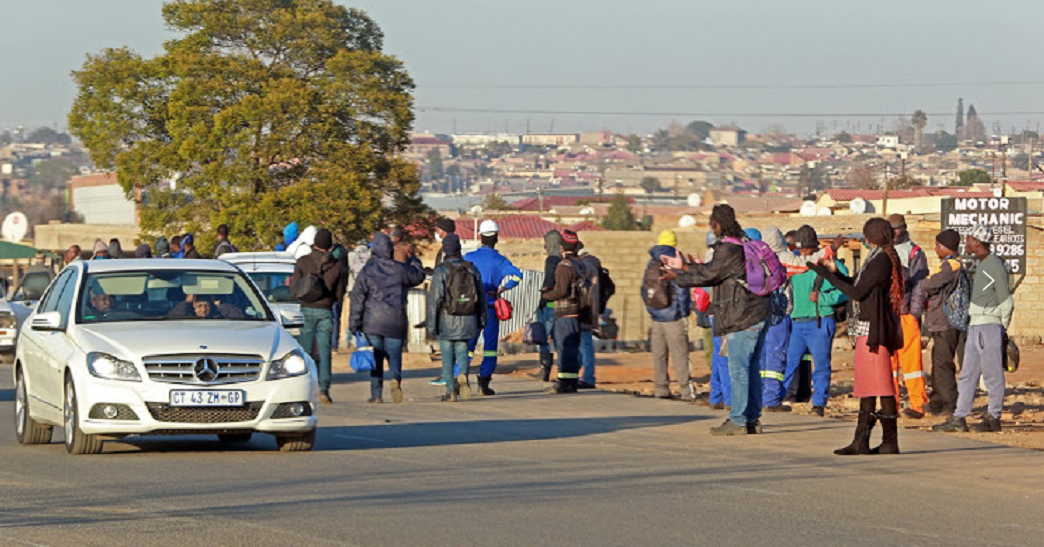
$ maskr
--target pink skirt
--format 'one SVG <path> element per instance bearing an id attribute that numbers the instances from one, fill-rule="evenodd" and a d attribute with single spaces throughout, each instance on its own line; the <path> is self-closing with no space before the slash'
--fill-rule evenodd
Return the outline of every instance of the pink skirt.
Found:
<path id="1" fill-rule="evenodd" d="M 853 395 L 858 398 L 869 397 L 895 396 L 895 390 L 893 380 L 893 374 L 891 366 L 891 354 L 882 347 L 878 347 L 878 353 L 871 353 L 867 344 L 867 336 L 857 337 L 857 343 L 854 358 L 854 382 Z"/>

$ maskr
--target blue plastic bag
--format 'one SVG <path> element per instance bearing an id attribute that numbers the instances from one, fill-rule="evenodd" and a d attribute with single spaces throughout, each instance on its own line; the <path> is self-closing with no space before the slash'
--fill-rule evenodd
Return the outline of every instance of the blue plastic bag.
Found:
<path id="1" fill-rule="evenodd" d="M 374 369 L 375 363 L 374 359 L 373 348 L 365 336 L 356 335 L 356 349 L 352 354 L 350 360 L 350 365 L 354 372 L 368 372 Z"/>

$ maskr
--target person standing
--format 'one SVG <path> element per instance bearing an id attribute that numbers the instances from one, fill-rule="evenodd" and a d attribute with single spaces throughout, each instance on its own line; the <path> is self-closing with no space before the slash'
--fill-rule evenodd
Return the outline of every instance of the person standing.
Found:
<path id="1" fill-rule="evenodd" d="M 597 326 L 602 312 L 601 305 L 601 297 L 600 274 L 602 267 L 600 259 L 589 252 L 581 240 L 578 244 L 577 260 L 580 267 L 580 272 L 590 283 L 590 290 L 595 295 L 589 317 L 581 317 L 580 360 L 580 368 L 581 376 L 578 385 L 578 389 L 596 389 L 596 372 L 594 336 L 594 330 Z"/>
<path id="2" fill-rule="evenodd" d="M 342 300 L 334 302 L 332 310 L 332 328 L 331 345 L 332 351 L 338 352 L 340 349 L 343 320 L 343 298 Z M 348 265 L 348 252 L 346 248 L 339 243 L 335 243 L 330 252 L 331 256 L 341 264 L 342 269 L 345 273 L 345 292 L 349 290 L 348 285 L 351 275 Z"/>
<path id="3" fill-rule="evenodd" d="M 959 259 L 960 235 L 954 230 L 944 230 L 937 235 L 935 251 L 941 262 L 924 284 L 924 288 L 929 298 L 925 321 L 926 326 L 933 340 L 932 357 L 932 368 L 929 378 L 931 392 L 928 409 L 933 415 L 952 416 L 956 410 L 958 395 L 956 357 L 963 354 L 966 337 L 966 333 L 957 329 L 948 319 L 944 309 L 944 302 L 957 286 L 963 267 Z"/>
<path id="4" fill-rule="evenodd" d="M 283 240 L 275 246 L 274 251 L 279 252 L 286 252 L 290 246 L 292 244 L 296 241 L 299 235 L 299 225 L 295 222 L 290 222 L 284 229 L 282 233 L 283 237 Z"/>
<path id="5" fill-rule="evenodd" d="M 93 249 L 91 260 L 97 260 L 110 259 L 109 252 L 109 247 L 100 239 L 96 239 L 94 244 Z"/>
<path id="6" fill-rule="evenodd" d="M 374 236 L 371 258 L 361 271 L 350 295 L 349 331 L 364 334 L 374 348 L 374 367 L 371 371 L 371 396 L 368 403 L 383 403 L 384 365 L 386 360 L 392 376 L 391 392 L 394 403 L 400 403 L 404 400 L 401 388 L 402 374 L 401 367 L 403 349 L 407 338 L 408 320 L 406 310 L 408 290 L 422 283 L 426 277 L 422 269 L 393 260 L 394 251 L 391 239 L 382 232 Z"/>
<path id="7" fill-rule="evenodd" d="M 1004 356 L 1006 349 L 1005 336 L 1013 314 L 1014 302 L 1009 283 L 1008 272 L 1002 259 L 990 252 L 990 245 L 994 238 L 992 228 L 979 224 L 966 238 L 965 249 L 976 258 L 978 262 L 972 284 L 971 300 L 969 310 L 969 325 L 965 350 L 958 382 L 958 399 L 955 413 L 948 421 L 934 427 L 940 431 L 967 431 L 966 417 L 971 413 L 980 375 L 985 383 L 988 399 L 987 412 L 980 423 L 973 426 L 974 430 L 982 432 L 999 432 L 1002 428 L 1000 420 L 1005 395 Z"/>
<path id="8" fill-rule="evenodd" d="M 669 286 L 671 296 L 669 305 L 661 310 L 649 305 L 649 293 L 642 287 L 638 288 L 652 320 L 651 333 L 651 347 L 653 363 L 654 396 L 663 399 L 672 398 L 668 368 L 668 360 L 673 361 L 675 376 L 683 400 L 690 402 L 695 400 L 695 387 L 692 381 L 689 357 L 688 318 L 693 307 L 692 303 L 691 290 L 683 287 L 672 281 Z M 645 268 L 663 268 L 663 257 L 672 257 L 678 255 L 676 233 L 666 229 L 659 234 L 656 245 L 649 250 L 650 259 Z"/>
<path id="9" fill-rule="evenodd" d="M 194 244 L 194 236 L 191 234 L 187 234 L 182 239 L 183 259 L 199 259 L 200 257 L 199 253 Z"/>
<path id="10" fill-rule="evenodd" d="M 791 407 L 782 403 L 786 390 L 784 383 L 787 364 L 787 353 L 790 343 L 792 328 L 791 314 L 794 307 L 794 292 L 792 283 L 788 278 L 788 282 L 771 296 L 772 306 L 772 313 L 766 333 L 765 347 L 762 354 L 761 367 L 761 375 L 763 387 L 763 407 L 767 412 L 791 412 Z M 782 232 L 777 228 L 769 228 L 764 233 L 764 241 L 774 253 L 788 252 Z"/>
<path id="11" fill-rule="evenodd" d="M 555 320 L 554 325 L 554 339 L 559 361 L 557 381 L 548 391 L 556 394 L 573 393 L 577 391 L 579 382 L 581 322 L 580 317 L 581 313 L 579 297 L 576 287 L 581 275 L 581 267 L 576 254 L 579 247 L 579 240 L 575 232 L 566 229 L 562 234 L 562 260 L 557 264 L 552 288 L 544 293 L 544 298 L 554 303 Z"/>
<path id="12" fill-rule="evenodd" d="M 725 337 L 727 348 L 732 395 L 732 403 L 729 419 L 719 426 L 711 428 L 712 435 L 725 436 L 754 434 L 759 433 L 763 390 L 760 374 L 760 362 L 765 340 L 766 323 L 771 313 L 770 298 L 752 293 L 746 286 L 746 253 L 742 243 L 747 237 L 736 218 L 734 209 L 725 203 L 713 206 L 709 223 L 720 243 L 715 247 L 713 260 L 706 264 L 687 264 L 678 256 L 665 262 L 673 269 L 666 271 L 663 280 L 675 280 L 681 287 L 714 286 L 714 332 Z"/>
<path id="13" fill-rule="evenodd" d="M 721 336 L 714 334 L 713 323 L 714 319 L 713 315 L 714 309 L 713 304 L 706 310 L 712 327 L 708 329 L 711 339 L 709 346 L 711 350 L 711 356 L 710 360 L 711 368 L 709 403 L 710 409 L 721 410 L 731 406 L 731 381 L 729 377 L 728 358 L 720 354 L 723 340 Z M 714 249 L 719 241 L 713 231 L 707 231 L 705 238 L 707 248 L 704 263 L 709 263 L 713 259 Z M 713 301 L 713 289 L 709 289 Z"/>
<path id="14" fill-rule="evenodd" d="M 218 258 L 224 254 L 239 252 L 235 245 L 233 245 L 229 239 L 229 230 L 227 224 L 220 224 L 216 230 L 217 238 L 213 257 Z"/>
<path id="15" fill-rule="evenodd" d="M 165 236 L 161 236 L 156 242 L 155 246 L 156 252 L 156 257 L 162 259 L 166 259 L 171 258 L 170 252 L 171 246 L 170 242 Z"/>
<path id="16" fill-rule="evenodd" d="M 460 398 L 466 400 L 472 396 L 468 378 L 470 371 L 470 361 L 468 357 L 468 342 L 478 336 L 487 318 L 487 303 L 482 287 L 481 274 L 474 265 L 463 260 L 460 241 L 458 235 L 449 233 L 442 240 L 442 261 L 434 270 L 429 291 L 425 324 L 429 338 L 438 338 L 442 361 L 442 373 L 447 392 L 441 399 L 445 402 L 456 401 L 459 393 Z M 461 373 L 454 377 L 455 368 Z"/>
<path id="17" fill-rule="evenodd" d="M 902 347 L 903 341 L 899 317 L 905 297 L 903 269 L 894 245 L 894 234 L 888 221 L 882 218 L 873 218 L 864 223 L 863 234 L 870 249 L 855 280 L 838 272 L 837 262 L 832 258 L 824 258 L 821 264 L 807 264 L 815 273 L 823 277 L 853 301 L 853 311 L 856 322 L 851 334 L 858 338 L 854 359 L 855 374 L 853 396 L 861 399 L 857 426 L 852 444 L 834 451 L 836 455 L 879 454 L 899 454 L 897 427 L 898 411 L 896 386 L 892 379 L 892 355 Z M 869 446 L 870 434 L 877 420 L 882 421 L 883 443 L 872 451 Z M 877 397 L 881 402 L 881 411 L 876 413 Z"/>
<path id="18" fill-rule="evenodd" d="M 82 260 L 82 250 L 80 246 L 74 244 L 69 247 L 65 253 L 63 257 L 64 265 L 68 265 Z"/>
<path id="19" fill-rule="evenodd" d="M 556 230 L 551 230 L 544 234 L 544 248 L 547 254 L 544 264 L 544 274 L 540 298 L 536 315 L 537 321 L 543 324 L 548 335 L 548 340 L 538 346 L 541 377 L 544 382 L 550 381 L 551 370 L 554 364 L 553 341 L 554 315 L 554 303 L 545 299 L 545 293 L 554 287 L 556 267 L 562 259 L 562 235 Z"/>
<path id="20" fill-rule="evenodd" d="M 148 244 L 142 243 L 137 246 L 135 252 L 135 258 L 144 259 L 152 258 L 152 254 L 150 246 Z"/>
<path id="21" fill-rule="evenodd" d="M 346 275 L 340 263 L 333 259 L 329 252 L 333 244 L 331 231 L 323 229 L 318 231 L 315 237 L 312 252 L 297 260 L 293 274 L 294 294 L 298 298 L 304 318 L 304 323 L 299 340 L 301 346 L 309 355 L 314 346 L 318 348 L 318 364 L 320 396 L 320 402 L 324 404 L 333 403 L 329 392 L 331 384 L 331 354 L 332 308 L 334 302 L 342 300 L 344 296 Z"/>
<path id="22" fill-rule="evenodd" d="M 924 417 L 925 407 L 928 401 L 922 360 L 921 323 L 927 300 L 927 296 L 923 285 L 929 274 L 926 256 L 922 249 L 910 240 L 904 215 L 894 214 L 889 216 L 889 222 L 894 231 L 895 248 L 907 277 L 905 281 L 906 293 L 900 319 L 903 333 L 903 346 L 893 358 L 893 367 L 897 396 L 901 377 L 908 395 L 908 407 L 901 413 L 908 418 L 919 419 Z"/>
<path id="23" fill-rule="evenodd" d="M 494 220 L 485 220 L 480 225 L 479 230 L 481 247 L 463 258 L 475 265 L 480 272 L 487 298 L 487 320 L 482 334 L 483 340 L 483 356 L 478 377 L 479 393 L 484 396 L 491 396 L 497 393 L 489 387 L 497 365 L 497 350 L 499 342 L 499 321 L 496 316 L 495 305 L 496 300 L 502 293 L 512 289 L 521 281 L 522 272 L 495 249 L 499 239 L 499 226 Z M 478 340 L 476 336 L 469 345 L 469 352 L 474 353 Z"/>
<path id="24" fill-rule="evenodd" d="M 442 242 L 450 234 L 455 233 L 456 223 L 450 219 L 445 217 L 441 217 L 435 221 L 434 233 L 436 241 Z M 444 259 L 444 254 L 441 247 L 435 258 L 435 267 L 441 264 Z"/>
<path id="25" fill-rule="evenodd" d="M 183 258 L 183 252 L 181 244 L 182 238 L 184 236 L 176 235 L 171 237 L 170 244 L 170 254 L 167 258 L 179 259 Z"/>

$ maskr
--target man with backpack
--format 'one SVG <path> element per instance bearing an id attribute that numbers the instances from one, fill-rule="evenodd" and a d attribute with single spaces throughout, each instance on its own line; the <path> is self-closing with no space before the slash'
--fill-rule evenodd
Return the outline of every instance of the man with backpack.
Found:
<path id="1" fill-rule="evenodd" d="M 590 290 L 590 283 L 585 281 L 577 255 L 580 243 L 576 233 L 566 229 L 562 234 L 562 259 L 556 267 L 553 287 L 544 292 L 543 299 L 554 303 L 555 320 L 554 325 L 554 340 L 559 359 L 557 380 L 549 392 L 559 394 L 574 393 L 578 390 L 580 360 L 581 316 L 591 313 L 590 306 L 585 310 L 584 301 Z"/>
<path id="2" fill-rule="evenodd" d="M 554 361 L 553 345 L 554 309 L 553 301 L 545 300 L 544 293 L 554 287 L 556 270 L 559 263 L 562 259 L 562 234 L 556 230 L 549 230 L 544 236 L 544 247 L 546 254 L 544 265 L 544 276 L 541 288 L 541 294 L 536 315 L 536 320 L 544 325 L 545 331 L 548 335 L 548 339 L 545 343 L 538 346 L 541 377 L 544 382 L 550 381 L 550 376 Z"/>
<path id="3" fill-rule="evenodd" d="M 921 336 L 921 322 L 927 300 L 927 296 L 923 285 L 929 274 L 926 256 L 922 249 L 911 241 L 904 216 L 900 214 L 892 214 L 888 219 L 894 231 L 895 237 L 895 250 L 906 273 L 905 284 L 905 298 L 901 311 L 900 320 L 903 333 L 903 346 L 893 357 L 893 372 L 895 380 L 895 393 L 899 394 L 900 376 L 908 394 L 908 407 L 901 412 L 906 418 L 919 419 L 924 417 L 925 407 L 928 401 L 923 370 Z"/>
<path id="4" fill-rule="evenodd" d="M 970 301 L 970 284 L 959 259 L 960 235 L 954 230 L 944 230 L 937 235 L 935 250 L 940 262 L 935 271 L 924 283 L 924 288 L 929 298 L 925 322 L 933 340 L 932 357 L 932 368 L 929 378 L 931 389 L 928 411 L 937 416 L 952 416 L 956 410 L 958 394 L 955 357 L 963 353 L 966 337 L 967 323 L 959 318 L 954 325 L 946 312 L 951 308 L 946 304 L 956 299 L 962 309 L 956 311 L 967 314 L 967 306 Z"/>
<path id="5" fill-rule="evenodd" d="M 696 390 L 691 378 L 691 368 L 689 358 L 688 318 L 692 309 L 691 290 L 680 286 L 675 282 L 662 281 L 663 257 L 672 257 L 678 254 L 676 233 L 667 229 L 659 234 L 656 245 L 649 250 L 650 259 L 646 267 L 640 294 L 652 319 L 651 334 L 651 347 L 653 362 L 654 396 L 663 399 L 672 398 L 668 368 L 668 357 L 673 362 L 675 374 L 683 401 L 692 402 L 696 397 Z"/>
<path id="6" fill-rule="evenodd" d="M 333 303 L 343 300 L 345 292 L 346 274 L 341 264 L 332 257 L 329 252 L 333 245 L 332 234 L 328 229 L 320 229 L 316 234 L 311 253 L 297 260 L 293 274 L 294 294 L 299 301 L 304 319 L 304 323 L 299 340 L 301 345 L 307 353 L 311 353 L 313 344 L 318 347 L 318 362 L 320 397 L 320 402 L 324 404 L 332 403 L 329 391 L 331 384 L 331 341 L 333 326 Z"/>
<path id="7" fill-rule="evenodd" d="M 224 254 L 238 252 L 238 249 L 229 241 L 229 230 L 227 224 L 220 224 L 217 229 L 217 241 L 215 245 L 214 257 L 218 258 Z"/>
<path id="8" fill-rule="evenodd" d="M 972 283 L 967 339 L 958 382 L 958 399 L 955 413 L 948 421 L 934 428 L 941 431 L 967 431 L 966 418 L 972 411 L 976 389 L 981 374 L 988 396 L 988 407 L 981 423 L 975 425 L 974 430 L 982 432 L 1001 432 L 1000 418 L 1005 392 L 1004 365 L 1003 361 L 1006 349 L 1004 339 L 1012 317 L 1014 302 L 1009 283 L 1008 272 L 1003 260 L 990 252 L 990 245 L 994 237 L 992 228 L 979 224 L 966 238 L 965 249 L 977 259 L 978 263 Z"/>
<path id="9" fill-rule="evenodd" d="M 443 260 L 434 270 L 430 286 L 425 325 L 429 338 L 438 338 L 442 360 L 442 371 L 447 393 L 442 397 L 442 402 L 455 402 L 458 397 L 466 400 L 470 398 L 468 342 L 476 337 L 487 321 L 487 302 L 482 290 L 481 274 L 475 266 L 462 258 L 460 240 L 456 234 L 450 233 L 443 238 L 441 252 Z M 454 368 L 460 371 L 460 375 L 454 376 Z"/>
<path id="10" fill-rule="evenodd" d="M 715 287 L 713 300 L 714 316 L 714 332 L 725 337 L 723 353 L 727 352 L 732 392 L 732 404 L 729 418 L 722 425 L 711 429 L 712 435 L 725 436 L 755 434 L 759 433 L 763 390 L 760 375 L 760 358 L 764 347 L 766 324 L 771 312 L 770 294 L 785 283 L 786 274 L 774 252 L 765 243 L 748 240 L 737 220 L 733 208 L 726 204 L 717 204 L 712 210 L 709 224 L 720 242 L 715 248 L 713 260 L 705 264 L 688 264 L 678 255 L 663 260 L 671 268 L 663 274 L 663 280 L 676 281 L 681 287 L 710 286 Z"/>
<path id="11" fill-rule="evenodd" d="M 478 377 L 479 393 L 484 396 L 491 396 L 497 393 L 489 386 L 497 365 L 500 323 L 495 308 L 497 298 L 503 293 L 514 288 L 522 280 L 522 272 L 495 249 L 499 239 L 499 226 L 494 220 L 484 220 L 479 227 L 481 247 L 463 258 L 475 265 L 479 270 L 487 298 L 487 320 L 482 334 L 483 340 L 483 356 Z M 474 353 L 478 340 L 476 336 L 469 345 L 469 352 Z"/>
<path id="12" fill-rule="evenodd" d="M 581 377 L 578 385 L 578 389 L 594 389 L 596 385 L 596 374 L 594 336 L 595 330 L 599 325 L 600 317 L 606 306 L 608 299 L 615 291 L 615 286 L 599 259 L 585 248 L 582 242 L 578 242 L 578 261 L 581 267 L 582 274 L 590 284 L 590 290 L 593 296 L 589 316 L 581 319 L 580 360 Z"/>

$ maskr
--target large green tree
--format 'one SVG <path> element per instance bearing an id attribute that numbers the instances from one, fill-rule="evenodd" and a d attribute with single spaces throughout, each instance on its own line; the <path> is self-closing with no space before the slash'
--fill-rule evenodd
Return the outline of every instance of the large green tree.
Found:
<path id="1" fill-rule="evenodd" d="M 384 218 L 411 223 L 431 212 L 418 199 L 419 182 L 416 168 L 398 155 L 408 142 L 411 127 L 414 84 L 399 60 L 382 52 L 383 35 L 378 25 L 361 10 L 342 7 L 329 0 L 171 0 L 164 4 L 162 14 L 167 27 L 181 34 L 164 45 L 164 54 L 147 59 L 125 48 L 108 49 L 91 56 L 73 76 L 79 89 L 69 119 L 71 131 L 85 143 L 98 167 L 114 169 L 127 196 L 142 195 L 141 220 L 143 230 L 156 235 L 171 230 L 198 232 L 204 245 L 212 239 L 210 226 L 227 223 L 242 248 L 274 244 L 281 227 L 291 221 L 328 227 L 342 238 L 353 239 L 369 232 Z"/>
<path id="2" fill-rule="evenodd" d="M 985 170 L 979 169 L 969 169 L 958 172 L 959 179 L 952 184 L 952 186 L 959 186 L 968 187 L 974 185 L 986 185 L 991 184 L 991 177 Z"/>
<path id="3" fill-rule="evenodd" d="M 637 220 L 626 197 L 621 193 L 617 193 L 612 200 L 606 215 L 602 221 L 602 227 L 607 230 L 626 231 L 635 231 L 639 229 Z"/>

